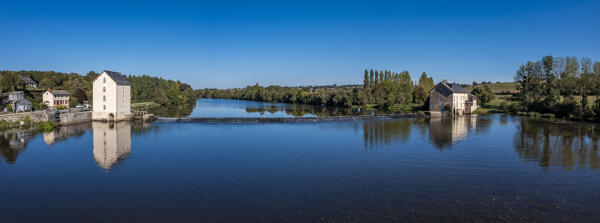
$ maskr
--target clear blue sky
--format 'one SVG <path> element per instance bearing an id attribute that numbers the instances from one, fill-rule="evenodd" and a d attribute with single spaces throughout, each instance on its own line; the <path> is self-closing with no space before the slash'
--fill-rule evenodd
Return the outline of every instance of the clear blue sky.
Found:
<path id="1" fill-rule="evenodd" d="M 447 1 L 380 1 L 246 1 L 212 1 L 200 3 L 169 1 L 108 2 L 94 1 L 2 1 L 0 3 L 0 69 L 19 70 L 48 70 L 83 73 L 107 69 L 129 74 L 158 76 L 184 81 L 196 88 L 215 87 L 221 88 L 242 87 L 254 83 L 288 85 L 361 84 L 364 68 L 389 69 L 395 71 L 409 70 L 414 79 L 424 71 L 436 78 L 466 83 L 474 81 L 509 81 L 520 64 L 530 60 L 536 60 L 545 55 L 589 57 L 600 61 L 600 1 Z"/>

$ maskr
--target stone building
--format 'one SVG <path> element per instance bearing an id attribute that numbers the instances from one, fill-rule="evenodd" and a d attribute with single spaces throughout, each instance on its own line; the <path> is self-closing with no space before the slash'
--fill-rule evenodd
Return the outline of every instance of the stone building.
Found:
<path id="1" fill-rule="evenodd" d="M 67 108 L 69 108 L 70 98 L 70 93 L 64 90 L 48 90 L 43 93 L 43 101 L 42 101 L 49 109 L 53 109 L 59 106 L 63 106 Z"/>
<path id="2" fill-rule="evenodd" d="M 430 92 L 430 101 L 429 110 L 432 112 L 446 113 L 449 112 L 454 115 L 458 115 L 471 114 L 477 109 L 477 105 L 475 96 L 466 92 L 467 91 L 458 84 L 448 83 L 446 81 L 442 81 L 435 86 Z"/>
<path id="3" fill-rule="evenodd" d="M 131 111 L 131 85 L 127 78 L 118 72 L 108 71 L 104 71 L 93 81 L 93 108 L 92 119 L 99 121 L 111 121 L 130 120 L 134 117 Z"/>
<path id="4" fill-rule="evenodd" d="M 21 76 L 21 79 L 24 81 L 27 88 L 36 89 L 38 85 L 38 83 L 32 79 L 26 76 Z"/>
<path id="5" fill-rule="evenodd" d="M 31 111 L 32 109 L 32 104 L 29 100 L 25 99 L 23 91 L 15 91 L 7 93 L 8 97 L 8 99 L 7 104 L 9 104 L 12 108 L 10 109 L 14 112 L 24 112 Z"/>

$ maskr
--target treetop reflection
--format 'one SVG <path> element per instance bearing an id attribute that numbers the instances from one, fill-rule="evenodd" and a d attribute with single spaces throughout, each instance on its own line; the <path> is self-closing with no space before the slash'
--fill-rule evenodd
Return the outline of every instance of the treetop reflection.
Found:
<path id="1" fill-rule="evenodd" d="M 336 125 L 336 128 L 351 128 L 362 135 L 363 146 L 368 149 L 374 149 L 407 143 L 420 137 L 428 142 L 434 148 L 442 150 L 449 149 L 469 139 L 470 135 L 480 135 L 497 134 L 496 131 L 489 132 L 491 126 L 512 126 L 500 131 L 513 131 L 512 146 L 518 158 L 538 165 L 545 168 L 560 166 L 567 170 L 578 169 L 598 169 L 600 165 L 600 155 L 598 150 L 600 138 L 600 126 L 596 124 L 567 122 L 558 124 L 547 121 L 504 115 L 495 116 L 418 119 L 408 119 L 368 121 L 356 122 L 350 125 Z M 51 132 L 41 133 L 31 129 L 8 129 L 0 132 L 0 162 L 13 166 L 26 149 L 33 149 L 30 141 L 38 137 L 49 146 L 56 146 L 59 141 L 67 142 L 75 139 L 84 140 L 90 140 L 89 144 L 92 148 L 93 160 L 98 166 L 107 171 L 132 155 L 132 135 L 146 135 L 150 130 L 160 134 L 161 124 L 121 122 L 117 123 L 99 123 L 95 122 L 60 127 Z M 91 130 L 91 136 L 85 134 Z"/>

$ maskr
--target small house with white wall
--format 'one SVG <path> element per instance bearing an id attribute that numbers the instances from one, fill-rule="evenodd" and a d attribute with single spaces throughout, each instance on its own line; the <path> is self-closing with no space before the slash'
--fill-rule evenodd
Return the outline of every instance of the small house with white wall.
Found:
<path id="1" fill-rule="evenodd" d="M 134 117 L 131 111 L 131 84 L 125 76 L 117 72 L 109 71 L 104 70 L 93 82 L 93 101 L 92 99 L 93 106 L 92 119 L 98 121 L 111 121 L 130 120 Z"/>
<path id="2" fill-rule="evenodd" d="M 442 81 L 435 86 L 430 92 L 430 101 L 429 110 L 432 112 L 446 113 L 449 112 L 454 115 L 459 115 L 470 114 L 474 112 L 477 108 L 476 98 L 474 95 L 467 93 L 465 89 L 458 84 Z"/>
<path id="3" fill-rule="evenodd" d="M 32 79 L 26 76 L 21 76 L 21 78 L 25 84 L 27 88 L 36 89 L 38 85 L 38 83 Z"/>
<path id="4" fill-rule="evenodd" d="M 69 108 L 70 96 L 69 92 L 68 92 L 64 90 L 48 90 L 43 93 L 42 103 L 43 102 L 48 108 L 53 109 L 59 106 L 63 106 L 64 107 Z"/>
<path id="5" fill-rule="evenodd" d="M 7 93 L 8 97 L 8 103 L 11 107 L 11 111 L 16 112 L 22 112 L 31 111 L 32 109 L 32 104 L 29 100 L 25 99 L 24 92 L 22 91 L 15 91 Z"/>

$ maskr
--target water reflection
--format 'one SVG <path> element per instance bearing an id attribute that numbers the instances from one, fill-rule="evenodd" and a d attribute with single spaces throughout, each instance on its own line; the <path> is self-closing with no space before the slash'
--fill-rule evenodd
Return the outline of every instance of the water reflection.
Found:
<path id="1" fill-rule="evenodd" d="M 346 115 L 367 114 L 359 109 L 339 107 L 325 106 L 321 106 L 301 104 L 275 103 L 238 100 L 218 99 L 198 99 L 195 110 L 189 115 L 193 117 L 303 117 L 326 116 L 337 116 Z"/>
<path id="2" fill-rule="evenodd" d="M 465 116 L 460 117 L 450 118 L 443 118 L 439 117 L 430 119 L 429 124 L 429 139 L 434 146 L 441 149 L 449 147 L 454 144 L 466 138 L 469 130 L 476 128 L 477 121 L 477 117 Z"/>
<path id="3" fill-rule="evenodd" d="M 438 149 L 447 149 L 477 135 L 485 136 L 507 132 L 512 139 L 512 150 L 516 151 L 516 157 L 525 161 L 534 163 L 542 167 L 560 166 L 566 169 L 600 169 L 600 154 L 599 150 L 600 132 L 600 126 L 596 124 L 574 123 L 554 123 L 542 120 L 535 120 L 526 118 L 502 115 L 487 117 L 464 116 L 450 119 L 444 118 L 394 120 L 356 122 L 349 125 L 336 125 L 336 128 L 351 128 L 360 134 L 365 147 L 370 149 L 380 147 L 399 146 L 410 143 L 414 140 L 422 140 Z M 129 157 L 132 149 L 132 135 L 146 135 L 148 131 L 154 131 L 158 134 L 161 130 L 160 125 L 148 123 L 131 123 L 127 122 L 111 123 L 103 123 L 95 122 L 64 126 L 50 132 L 40 133 L 33 129 L 11 129 L 0 131 L 0 161 L 12 166 L 26 149 L 31 149 L 30 142 L 39 134 L 42 141 L 49 146 L 56 146 L 59 141 L 61 146 L 67 146 L 70 139 L 90 140 L 83 143 L 92 147 L 94 162 L 103 169 L 108 170 Z M 270 112 L 281 111 L 280 107 L 271 107 L 263 112 Z M 489 131 L 493 125 L 502 126 L 500 131 Z M 480 141 L 473 144 L 485 147 Z M 91 136 L 86 134 L 91 128 Z M 501 142 L 488 142 L 498 144 Z"/>
<path id="4" fill-rule="evenodd" d="M 514 143 L 514 147 L 520 158 L 530 162 L 534 162 L 543 167 L 558 166 L 568 169 L 580 168 L 581 169 L 595 169 L 600 167 L 600 155 L 598 150 L 600 137 L 600 128 L 597 124 L 579 123 L 552 123 L 547 121 L 535 120 L 524 118 L 519 122 L 515 136 Z"/>
<path id="5" fill-rule="evenodd" d="M 31 130 L 19 129 L 11 129 L 0 132 L 0 154 L 4 159 L 7 164 L 12 164 L 16 161 L 19 154 L 22 153 L 27 146 L 29 141 L 35 136 L 35 132 Z"/>
<path id="6" fill-rule="evenodd" d="M 473 133 L 487 131 L 491 123 L 489 119 L 479 119 L 474 116 L 463 116 L 465 117 L 445 118 L 439 117 L 427 119 L 413 119 L 397 120 L 375 121 L 369 121 L 363 122 L 362 128 L 363 132 L 363 138 L 365 146 L 369 148 L 380 145 L 389 145 L 395 143 L 405 143 L 416 136 L 411 134 L 411 131 L 415 131 L 425 138 L 427 136 L 432 145 L 440 149 L 448 148 L 466 138 L 469 132 Z M 478 119 L 483 124 L 477 127 Z"/>
<path id="7" fill-rule="evenodd" d="M 108 123 L 96 122 L 92 123 L 93 137 L 93 151 L 94 159 L 101 168 L 108 170 L 114 165 L 128 157 L 131 152 L 131 123 L 126 122 Z"/>
<path id="8" fill-rule="evenodd" d="M 66 140 L 72 137 L 79 137 L 85 133 L 90 127 L 92 123 L 82 123 L 78 124 L 75 124 L 67 126 L 61 127 L 52 131 L 42 133 L 43 137 L 43 141 L 48 145 L 51 146 L 55 143 L 61 141 Z"/>

